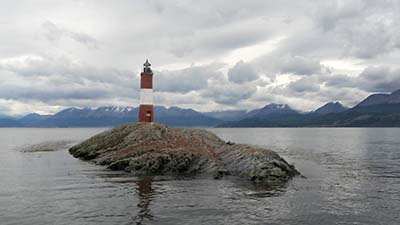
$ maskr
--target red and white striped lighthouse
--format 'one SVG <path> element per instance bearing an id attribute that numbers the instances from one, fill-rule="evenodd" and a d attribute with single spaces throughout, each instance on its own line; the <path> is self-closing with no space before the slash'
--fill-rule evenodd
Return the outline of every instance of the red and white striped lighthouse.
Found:
<path id="1" fill-rule="evenodd" d="M 141 74 L 141 79 L 140 100 L 140 105 L 138 119 L 139 122 L 152 122 L 154 121 L 153 100 L 153 89 L 152 91 L 153 86 L 152 83 L 153 73 L 150 67 L 151 65 L 148 61 L 147 59 L 144 65 L 143 71 Z"/>

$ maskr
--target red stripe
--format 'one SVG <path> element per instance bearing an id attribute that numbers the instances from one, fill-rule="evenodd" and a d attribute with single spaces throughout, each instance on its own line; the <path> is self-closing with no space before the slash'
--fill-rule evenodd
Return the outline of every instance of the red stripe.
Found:
<path id="1" fill-rule="evenodd" d="M 138 120 L 140 122 L 153 122 L 154 120 L 154 118 L 153 105 L 140 105 L 139 111 L 139 115 Z"/>
<path id="2" fill-rule="evenodd" d="M 154 74 L 150 73 L 141 73 L 141 88 L 150 89 L 152 89 L 153 85 L 152 87 L 152 75 Z"/>

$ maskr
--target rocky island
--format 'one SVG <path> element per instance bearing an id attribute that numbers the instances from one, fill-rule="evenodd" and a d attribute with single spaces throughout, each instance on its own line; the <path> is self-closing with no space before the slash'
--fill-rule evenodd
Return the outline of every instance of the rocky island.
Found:
<path id="1" fill-rule="evenodd" d="M 295 168 L 273 151 L 249 145 L 226 142 L 221 139 L 211 132 L 201 129 L 174 128 L 155 123 L 138 123 L 122 125 L 113 129 L 106 131 L 70 148 L 69 152 L 75 157 L 93 162 L 100 165 L 104 165 L 113 170 L 123 170 L 138 175 L 207 175 L 216 178 L 227 176 L 235 176 L 256 182 L 285 182 L 295 176 L 300 174 Z"/>

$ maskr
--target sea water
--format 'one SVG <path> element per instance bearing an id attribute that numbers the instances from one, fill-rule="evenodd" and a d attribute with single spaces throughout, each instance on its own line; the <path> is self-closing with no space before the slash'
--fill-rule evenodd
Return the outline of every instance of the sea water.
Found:
<path id="1" fill-rule="evenodd" d="M 25 151 L 32 145 L 44 143 L 77 143 L 91 136 L 103 131 L 108 128 L 0 128 L 0 225 L 63 224 L 175 224 L 308 224 L 374 224 L 391 225 L 400 224 L 400 129 L 394 128 L 232 128 L 208 129 L 227 141 L 257 145 L 274 150 L 297 168 L 306 178 L 297 177 L 284 186 L 279 188 L 256 185 L 237 179 L 181 179 L 165 177 L 134 177 L 127 173 L 110 171 L 103 167 L 73 158 L 68 152 L 66 146 L 62 145 L 57 151 L 35 152 Z"/>

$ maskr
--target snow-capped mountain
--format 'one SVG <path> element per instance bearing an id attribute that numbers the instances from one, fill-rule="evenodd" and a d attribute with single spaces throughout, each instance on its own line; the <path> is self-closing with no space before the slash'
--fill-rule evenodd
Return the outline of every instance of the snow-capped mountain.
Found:
<path id="1" fill-rule="evenodd" d="M 289 105 L 285 104 L 277 104 L 273 103 L 267 105 L 262 108 L 253 110 L 249 112 L 245 115 L 246 118 L 255 117 L 264 117 L 270 115 L 281 115 L 294 114 L 298 114 L 299 112 L 291 108 Z"/>

